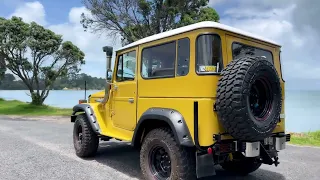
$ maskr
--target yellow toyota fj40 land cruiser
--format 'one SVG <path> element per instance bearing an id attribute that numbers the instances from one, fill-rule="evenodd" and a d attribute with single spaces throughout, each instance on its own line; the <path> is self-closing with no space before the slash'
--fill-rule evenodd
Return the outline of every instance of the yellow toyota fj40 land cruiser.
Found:
<path id="1" fill-rule="evenodd" d="M 285 133 L 284 104 L 284 82 L 281 72 L 280 52 L 281 46 L 273 41 L 215 22 L 201 22 L 147 37 L 125 46 L 116 51 L 114 71 L 110 70 L 113 48 L 107 46 L 102 49 L 107 54 L 107 77 L 107 81 L 104 94 L 100 92 L 101 100 L 96 95 L 95 99 L 74 106 L 71 120 L 74 124 L 73 136 L 75 152 L 80 157 L 86 157 L 93 156 L 97 151 L 100 140 L 114 139 L 131 142 L 132 146 L 140 148 L 140 165 L 144 179 L 194 179 L 202 177 L 215 175 L 215 165 L 220 165 L 226 170 L 245 175 L 258 169 L 261 164 L 278 165 L 278 151 L 285 149 L 286 142 L 290 140 L 290 135 Z"/>

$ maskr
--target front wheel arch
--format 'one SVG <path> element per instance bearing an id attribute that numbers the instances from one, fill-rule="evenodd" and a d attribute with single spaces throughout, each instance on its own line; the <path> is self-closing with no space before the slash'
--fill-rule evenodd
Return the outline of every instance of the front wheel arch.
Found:
<path id="1" fill-rule="evenodd" d="M 80 113 L 79 112 L 86 115 L 87 118 L 90 123 L 91 127 L 95 133 L 99 135 L 101 134 L 101 130 L 96 117 L 94 111 L 90 105 L 88 104 L 79 104 L 73 107 L 73 112 L 71 116 L 71 122 L 75 122 L 77 116 L 82 115 L 80 114 L 76 115 L 76 113 Z"/>

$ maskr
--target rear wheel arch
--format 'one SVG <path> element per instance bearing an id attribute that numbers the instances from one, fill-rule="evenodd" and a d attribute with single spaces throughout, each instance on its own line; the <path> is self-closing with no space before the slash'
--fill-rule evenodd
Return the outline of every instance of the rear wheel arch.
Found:
<path id="1" fill-rule="evenodd" d="M 132 145 L 135 147 L 140 147 L 144 137 L 145 137 L 147 133 L 153 129 L 163 127 L 167 127 L 171 129 L 175 139 L 179 145 L 191 147 L 195 146 L 194 145 L 189 130 L 183 117 L 179 112 L 173 109 L 163 108 L 151 108 L 144 112 L 140 118 L 136 127 L 134 133 L 132 140 Z"/>

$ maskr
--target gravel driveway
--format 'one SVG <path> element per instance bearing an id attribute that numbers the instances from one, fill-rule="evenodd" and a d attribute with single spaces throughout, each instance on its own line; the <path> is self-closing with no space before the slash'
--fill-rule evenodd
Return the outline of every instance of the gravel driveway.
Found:
<path id="1" fill-rule="evenodd" d="M 25 119 L 10 118 L 6 116 L 0 116 L 0 180 L 34 180 L 43 179 L 47 180 L 52 179 L 66 180 L 77 179 L 77 180 L 86 179 L 97 180 L 102 179 L 106 180 L 121 179 L 141 179 L 139 163 L 139 153 L 126 143 L 113 141 L 101 143 L 96 157 L 91 159 L 84 160 L 77 157 L 74 152 L 72 141 L 72 125 L 67 118 L 38 118 L 35 121 L 33 118 Z M 268 180 L 272 179 L 279 180 L 287 180 L 294 179 L 299 180 L 303 179 L 308 180 L 318 180 L 320 175 L 320 148 L 316 148 L 292 146 L 287 146 L 287 149 L 280 153 L 280 163 L 279 167 L 264 165 L 257 171 L 246 177 L 236 176 L 230 174 L 220 169 L 217 170 L 217 176 L 204 179 L 207 180 L 211 179 L 218 180 L 240 179 L 253 180 L 257 179 Z"/>

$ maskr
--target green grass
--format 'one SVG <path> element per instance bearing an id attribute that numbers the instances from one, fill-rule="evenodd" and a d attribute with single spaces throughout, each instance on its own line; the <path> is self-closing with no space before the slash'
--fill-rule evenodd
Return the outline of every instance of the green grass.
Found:
<path id="1" fill-rule="evenodd" d="M 320 148 L 320 129 L 319 131 L 303 133 L 289 133 L 291 134 L 291 138 L 290 143 L 293 144 L 300 145 L 315 146 L 319 146 Z"/>
<path id="2" fill-rule="evenodd" d="M 69 109 L 57 108 L 44 105 L 42 106 L 38 106 L 16 100 L 8 101 L 5 100 L 0 98 L 0 115 L 17 115 L 36 116 L 46 116 L 44 115 L 51 116 L 70 116 L 72 112 L 72 109 Z"/>

